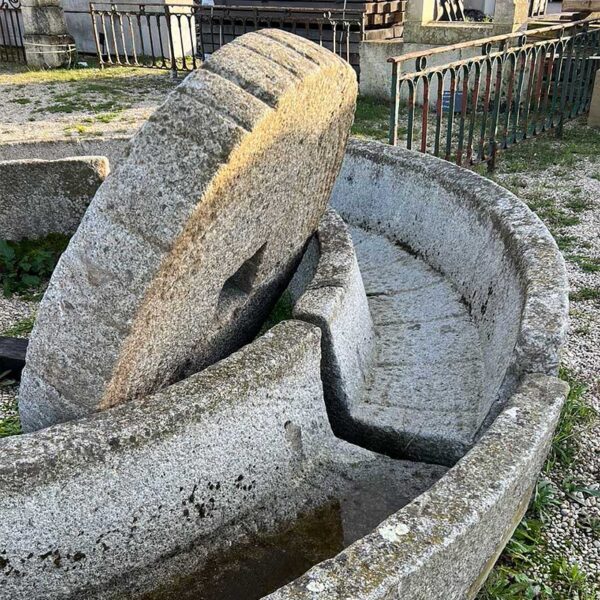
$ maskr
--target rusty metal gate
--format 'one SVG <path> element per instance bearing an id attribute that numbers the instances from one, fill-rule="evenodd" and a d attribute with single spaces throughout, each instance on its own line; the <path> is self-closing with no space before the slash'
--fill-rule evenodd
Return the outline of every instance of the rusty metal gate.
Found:
<path id="1" fill-rule="evenodd" d="M 392 64 L 392 108 L 390 132 L 390 143 L 425 152 L 464 165 L 486 162 L 493 170 L 497 152 L 552 128 L 560 135 L 564 122 L 588 112 L 595 75 L 600 57 L 600 19 L 587 19 L 533 30 L 523 33 L 509 34 L 402 55 L 388 59 Z M 467 56 L 458 60 L 444 59 L 455 55 L 458 50 Z"/>
<path id="2" fill-rule="evenodd" d="M 21 0 L 0 0 L 0 62 L 26 62 L 25 52 L 23 38 L 23 27 L 21 11 Z"/>

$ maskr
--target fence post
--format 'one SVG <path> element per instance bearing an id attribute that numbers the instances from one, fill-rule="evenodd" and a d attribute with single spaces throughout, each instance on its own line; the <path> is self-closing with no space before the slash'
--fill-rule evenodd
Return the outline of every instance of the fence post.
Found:
<path id="1" fill-rule="evenodd" d="M 99 62 L 100 68 L 104 69 L 105 66 L 104 61 L 104 57 L 101 50 L 100 45 L 98 29 L 96 21 L 95 12 L 95 5 L 90 2 L 89 7 L 90 16 L 92 21 L 94 37 L 95 44 Z"/>
<path id="2" fill-rule="evenodd" d="M 398 141 L 397 134 L 399 115 L 399 108 L 400 96 L 399 92 L 400 84 L 400 70 L 399 63 L 393 61 L 392 66 L 392 82 L 391 86 L 392 106 L 390 118 L 389 144 L 396 146 Z"/>
<path id="3" fill-rule="evenodd" d="M 168 40 L 169 42 L 170 59 L 171 66 L 170 71 L 170 75 L 172 79 L 176 79 L 178 72 L 176 59 L 173 39 L 172 28 L 172 22 L 170 8 L 168 4 L 165 4 L 164 8 L 164 12 L 166 20 Z"/>

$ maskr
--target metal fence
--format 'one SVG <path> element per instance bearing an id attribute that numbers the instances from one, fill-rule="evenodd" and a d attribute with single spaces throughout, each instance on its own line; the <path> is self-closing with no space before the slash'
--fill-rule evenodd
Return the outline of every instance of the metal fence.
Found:
<path id="1" fill-rule="evenodd" d="M 0 62 L 26 62 L 23 38 L 23 27 L 20 0 L 0 0 Z"/>
<path id="2" fill-rule="evenodd" d="M 462 164 L 485 162 L 493 169 L 497 152 L 543 131 L 556 128 L 560 134 L 564 122 L 587 111 L 589 107 L 595 72 L 600 66 L 598 59 L 600 47 L 600 18 L 537 29 L 527 33 L 499 36 L 391 58 L 392 68 L 392 107 L 390 123 L 390 143 L 416 149 Z M 449 61 L 443 57 L 449 53 L 470 57 Z M 429 61 L 437 61 L 436 66 L 428 66 Z"/>
<path id="3" fill-rule="evenodd" d="M 113 65 L 127 65 L 187 71 L 197 68 L 204 59 L 224 44 L 245 33 L 266 28 L 276 28 L 286 30 L 305 37 L 330 49 L 352 64 L 358 67 L 358 44 L 364 35 L 363 12 L 356 11 L 303 8 L 271 7 L 181 5 L 167 4 L 106 4 L 90 3 L 90 10 L 99 61 L 102 66 Z"/>

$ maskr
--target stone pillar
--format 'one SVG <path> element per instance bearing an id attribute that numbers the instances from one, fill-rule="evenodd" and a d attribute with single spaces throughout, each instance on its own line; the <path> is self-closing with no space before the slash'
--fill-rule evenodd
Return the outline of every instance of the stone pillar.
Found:
<path id="1" fill-rule="evenodd" d="M 38 68 L 54 68 L 68 65 L 74 57 L 75 48 L 73 38 L 68 34 L 63 9 L 59 0 L 22 0 L 22 13 L 24 32 L 25 51 L 28 65 Z"/>
<path id="2" fill-rule="evenodd" d="M 588 120 L 588 126 L 593 127 L 600 128 L 600 70 L 596 70 L 595 81 L 593 90 L 592 95 Z"/>
<path id="3" fill-rule="evenodd" d="M 515 32 L 522 28 L 528 21 L 529 0 L 496 0 L 495 10 L 493 19 L 494 35 L 501 35 Z"/>

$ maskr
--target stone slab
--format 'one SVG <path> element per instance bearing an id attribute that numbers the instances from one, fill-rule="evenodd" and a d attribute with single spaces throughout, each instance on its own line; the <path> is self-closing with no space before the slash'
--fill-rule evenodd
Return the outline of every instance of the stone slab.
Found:
<path id="1" fill-rule="evenodd" d="M 319 248 L 319 258 L 312 277 L 306 286 L 304 292 L 295 304 L 293 312 L 294 318 L 304 320 L 318 326 L 322 331 L 323 357 L 322 375 L 329 419 L 336 434 L 345 429 L 344 423 L 348 418 L 349 406 L 360 397 L 371 368 L 374 340 L 373 325 L 351 237 L 347 227 L 337 213 L 330 209 L 322 219 L 316 237 L 316 242 Z M 301 273 L 305 262 L 312 264 L 314 256 L 309 252 L 300 268 Z"/>
<path id="2" fill-rule="evenodd" d="M 14 600 L 160 598 L 179 597 L 177 585 L 184 584 L 186 597 L 211 597 L 201 587 L 217 571 L 214 559 L 227 550 L 239 550 L 248 542 L 254 554 L 272 534 L 315 508 L 337 504 L 344 544 L 332 548 L 327 543 L 325 559 L 375 528 L 379 522 L 426 490 L 447 471 L 443 467 L 396 461 L 356 447 L 333 436 L 326 414 L 321 377 L 321 336 L 318 328 L 292 319 L 274 327 L 258 339 L 211 367 L 148 397 L 29 435 L 8 437 L 0 442 L 0 595 Z M 290 550 L 285 545 L 274 549 L 280 556 Z M 194 584 L 200 586 L 196 596 L 189 591 Z"/>
<path id="3" fill-rule="evenodd" d="M 551 443 L 552 437 L 568 388 L 565 383 L 553 377 L 537 374 L 525 376 L 518 389 L 490 429 L 463 459 L 429 490 L 379 525 L 375 530 L 330 560 L 320 563 L 292 582 L 270 595 L 264 600 L 384 600 L 394 598 L 462 600 L 475 598 L 493 562 L 512 534 L 526 510 L 530 496 Z"/>
<path id="4" fill-rule="evenodd" d="M 357 87 L 354 71 L 336 55 L 302 38 L 281 31 L 265 30 L 242 36 L 215 53 L 171 94 L 132 141 L 128 157 L 112 174 L 98 192 L 69 247 L 57 267 L 41 307 L 31 341 L 21 389 L 20 415 L 26 432 L 145 395 L 214 363 L 251 339 L 288 282 L 323 213 L 342 160 L 354 112 Z"/>
<path id="5" fill-rule="evenodd" d="M 590 106 L 588 118 L 588 126 L 593 127 L 600 128 L 600 70 L 596 71 L 596 72 Z"/>

